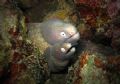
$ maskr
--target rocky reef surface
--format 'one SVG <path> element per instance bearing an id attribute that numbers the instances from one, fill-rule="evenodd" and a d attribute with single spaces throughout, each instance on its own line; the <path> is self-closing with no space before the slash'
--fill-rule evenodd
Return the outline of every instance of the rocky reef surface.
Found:
<path id="1" fill-rule="evenodd" d="M 120 84 L 120 1 L 118 0 L 1 0 L 0 3 L 0 83 L 3 84 Z M 77 48 L 77 52 L 75 53 L 75 57 L 71 61 L 66 70 L 58 73 L 51 73 L 49 70 L 48 64 L 44 56 L 40 55 L 44 53 L 42 49 L 40 50 L 32 44 L 31 40 L 28 37 L 28 29 L 26 24 L 34 22 L 41 23 L 41 22 L 52 18 L 57 18 L 71 23 L 75 25 L 80 34 L 79 46 L 78 44 Z"/>

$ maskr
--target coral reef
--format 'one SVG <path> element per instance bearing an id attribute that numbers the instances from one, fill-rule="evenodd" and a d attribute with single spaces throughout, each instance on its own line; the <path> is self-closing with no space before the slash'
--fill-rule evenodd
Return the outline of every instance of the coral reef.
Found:
<path id="1" fill-rule="evenodd" d="M 32 84 L 120 84 L 120 0 L 0 0 L 0 84 L 23 84 L 27 83 Z M 77 47 L 77 53 L 76 51 L 75 56 L 71 61 L 66 70 L 58 73 L 50 73 L 46 59 L 42 55 L 41 57 L 41 52 L 45 50 L 39 49 L 33 45 L 31 41 L 28 37 L 28 31 L 26 23 L 35 22 L 39 23 L 46 20 L 51 18 L 57 18 L 71 23 L 76 26 L 80 34 L 81 38 Z"/>
<path id="2" fill-rule="evenodd" d="M 119 76 L 120 76 L 119 71 L 119 64 L 120 58 L 118 53 L 116 56 L 114 51 L 109 51 L 111 50 L 113 50 L 109 47 L 104 48 L 102 45 L 97 45 L 90 42 L 87 42 L 87 45 L 83 43 L 85 45 L 84 49 L 85 50 L 81 52 L 77 55 L 79 55 L 77 60 L 74 65 L 71 66 L 68 71 L 67 78 L 68 78 L 67 80 L 67 84 L 87 84 L 85 83 L 92 84 L 111 84 L 109 83 L 115 84 L 119 84 L 120 81 Z M 114 74 L 114 76 L 111 75 Z M 117 68 L 115 67 L 118 66 Z"/>

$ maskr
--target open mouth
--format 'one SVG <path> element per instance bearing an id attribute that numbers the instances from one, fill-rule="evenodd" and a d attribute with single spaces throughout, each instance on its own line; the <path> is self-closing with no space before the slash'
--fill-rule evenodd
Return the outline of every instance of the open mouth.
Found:
<path id="1" fill-rule="evenodd" d="M 70 52 L 70 50 L 74 47 L 76 46 L 73 46 L 69 48 L 66 53 Z"/>
<path id="2" fill-rule="evenodd" d="M 71 49 L 76 47 L 76 46 L 78 43 L 78 41 L 80 37 L 79 33 L 78 32 L 76 33 L 67 39 L 66 42 L 73 44 L 72 45 L 67 51 L 66 53 L 70 52 Z"/>
<path id="3" fill-rule="evenodd" d="M 72 52 L 70 51 L 74 49 L 72 48 L 75 48 L 78 43 L 78 41 L 80 37 L 79 33 L 78 32 L 76 33 L 68 38 L 68 39 L 65 40 L 64 43 L 70 43 L 71 45 L 71 46 L 67 51 L 66 53 Z"/>

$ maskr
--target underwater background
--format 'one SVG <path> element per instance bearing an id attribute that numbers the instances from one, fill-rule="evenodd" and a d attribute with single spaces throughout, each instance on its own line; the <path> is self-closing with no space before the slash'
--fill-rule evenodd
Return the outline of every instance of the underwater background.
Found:
<path id="1" fill-rule="evenodd" d="M 120 84 L 120 0 L 0 0 L 0 84 Z M 55 18 L 69 22 L 76 26 L 77 29 L 80 34 L 79 44 L 76 51 L 75 56 L 71 61 L 69 65 L 64 69 L 66 70 L 56 73 L 51 73 L 49 70 L 48 64 L 43 54 L 45 54 L 45 48 L 49 46 L 44 41 L 40 43 L 41 48 L 35 47 L 29 38 L 28 33 L 29 28 L 27 26 L 28 23 L 40 23 L 51 18 Z"/>

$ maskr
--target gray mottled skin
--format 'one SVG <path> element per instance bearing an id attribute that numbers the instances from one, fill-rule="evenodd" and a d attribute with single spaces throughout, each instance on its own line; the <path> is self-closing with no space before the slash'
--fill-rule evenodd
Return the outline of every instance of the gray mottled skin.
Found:
<path id="1" fill-rule="evenodd" d="M 58 72 L 64 69 L 69 62 L 70 58 L 71 60 L 74 55 L 76 49 L 73 46 L 77 44 L 77 40 L 78 41 L 80 37 L 79 34 L 76 29 L 72 24 L 68 23 L 65 22 L 57 19 L 50 19 L 50 20 L 42 22 L 40 28 L 39 28 L 41 31 L 41 33 L 43 37 L 51 46 L 48 48 L 47 49 L 45 53 L 47 53 L 46 57 L 48 61 L 48 65 L 51 72 Z"/>

